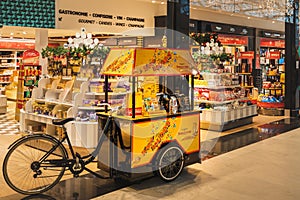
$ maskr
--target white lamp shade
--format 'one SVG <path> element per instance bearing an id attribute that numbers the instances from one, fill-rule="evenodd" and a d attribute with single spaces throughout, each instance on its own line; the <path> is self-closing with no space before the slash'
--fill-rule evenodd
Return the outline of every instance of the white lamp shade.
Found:
<path id="1" fill-rule="evenodd" d="M 80 33 L 77 32 L 75 35 L 76 38 L 80 38 Z"/>
<path id="2" fill-rule="evenodd" d="M 97 38 L 94 39 L 94 43 L 96 46 L 99 42 L 99 39 Z"/>

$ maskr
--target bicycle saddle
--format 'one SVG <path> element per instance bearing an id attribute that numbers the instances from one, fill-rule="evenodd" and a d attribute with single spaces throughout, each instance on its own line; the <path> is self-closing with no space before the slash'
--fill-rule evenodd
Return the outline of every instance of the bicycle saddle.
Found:
<path id="1" fill-rule="evenodd" d="M 52 122 L 54 125 L 63 125 L 69 122 L 74 120 L 74 118 L 66 118 L 62 119 L 53 119 Z"/>

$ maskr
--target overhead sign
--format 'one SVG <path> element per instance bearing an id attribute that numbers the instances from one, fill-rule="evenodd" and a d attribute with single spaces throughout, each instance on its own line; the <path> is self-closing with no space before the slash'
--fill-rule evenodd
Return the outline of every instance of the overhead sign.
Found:
<path id="1" fill-rule="evenodd" d="M 279 39 L 273 39 L 265 38 L 261 38 L 260 41 L 260 46 L 263 47 L 270 47 L 281 48 L 285 48 L 285 40 Z"/>
<path id="2" fill-rule="evenodd" d="M 274 51 L 276 52 L 269 52 L 266 54 L 266 58 L 269 59 L 280 59 L 280 52 L 278 51 Z"/>
<path id="3" fill-rule="evenodd" d="M 111 0 L 108 2 L 105 0 L 96 0 L 98 1 L 90 0 L 76 0 L 78 1 L 70 0 L 56 0 L 56 28 L 63 29 L 70 29 L 74 30 L 76 29 L 80 30 L 82 27 L 86 28 L 88 32 L 97 31 L 97 32 L 114 33 L 121 33 L 129 30 L 136 29 L 142 29 L 148 27 L 154 27 L 154 18 L 155 10 L 157 5 L 150 2 L 149 3 L 136 0 L 125 1 L 123 0 Z"/>
<path id="4" fill-rule="evenodd" d="M 242 45 L 247 46 L 248 44 L 248 37 L 246 36 L 242 36 L 226 35 L 219 35 L 218 38 L 223 45 Z"/>
<path id="5" fill-rule="evenodd" d="M 254 59 L 254 51 L 249 51 L 245 52 L 239 52 L 237 56 L 238 59 Z"/>

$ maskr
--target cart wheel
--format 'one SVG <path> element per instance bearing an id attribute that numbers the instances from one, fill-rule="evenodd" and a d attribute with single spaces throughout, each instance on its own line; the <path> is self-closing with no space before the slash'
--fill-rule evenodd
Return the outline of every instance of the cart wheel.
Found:
<path id="1" fill-rule="evenodd" d="M 158 158 L 156 162 L 157 169 L 156 173 L 159 175 L 161 179 L 167 182 L 173 181 L 174 180 L 179 176 L 183 169 L 184 165 L 184 157 L 183 152 L 178 146 L 172 145 L 167 145 L 160 150 L 157 157 Z"/>

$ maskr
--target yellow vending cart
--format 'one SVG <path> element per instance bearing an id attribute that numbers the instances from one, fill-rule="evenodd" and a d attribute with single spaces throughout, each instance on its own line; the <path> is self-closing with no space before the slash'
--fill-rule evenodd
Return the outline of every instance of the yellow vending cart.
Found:
<path id="1" fill-rule="evenodd" d="M 128 49 L 112 49 L 107 58 L 102 69 L 102 73 L 106 78 L 104 90 L 105 90 L 105 101 L 111 103 L 109 97 L 109 90 L 114 92 L 114 88 L 109 88 L 108 77 L 115 76 L 124 78 L 127 77 L 130 87 L 123 102 L 122 108 L 113 114 L 113 122 L 106 135 L 98 156 L 98 166 L 101 170 L 109 173 L 112 178 L 119 178 L 132 180 L 145 177 L 154 173 L 158 175 L 165 181 L 171 181 L 177 178 L 185 166 L 195 163 L 201 162 L 200 153 L 200 111 L 194 111 L 193 92 L 193 76 L 196 72 L 193 60 L 188 50 L 184 50 L 160 48 L 130 48 Z M 101 135 L 109 115 L 109 112 L 98 112 L 99 132 L 99 137 L 104 136 Z M 168 86 L 170 78 L 173 79 L 172 84 L 176 83 L 178 87 L 173 92 Z M 189 88 L 189 79 L 192 80 L 192 88 Z"/>

